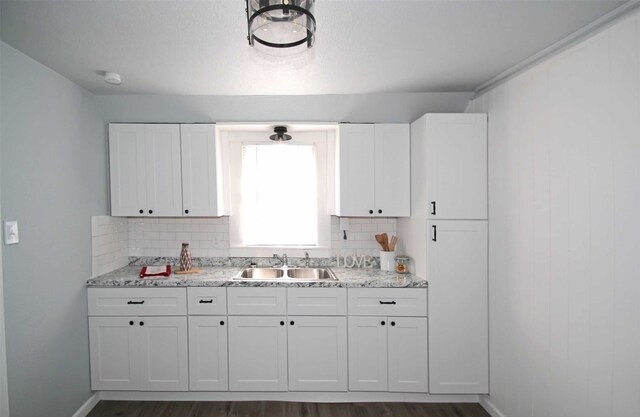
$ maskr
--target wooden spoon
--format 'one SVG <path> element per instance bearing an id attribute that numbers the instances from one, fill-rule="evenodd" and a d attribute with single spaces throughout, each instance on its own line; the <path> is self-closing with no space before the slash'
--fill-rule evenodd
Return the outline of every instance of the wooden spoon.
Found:
<path id="1" fill-rule="evenodd" d="M 389 247 L 390 251 L 394 252 L 397 244 L 397 236 L 395 235 L 394 234 L 391 238 L 389 245 Z"/>
<path id="2" fill-rule="evenodd" d="M 387 234 L 385 233 L 383 233 L 382 236 L 383 243 L 382 243 L 384 251 L 389 251 L 388 238 Z"/>
<path id="3" fill-rule="evenodd" d="M 385 251 L 384 247 L 385 249 L 383 238 L 383 236 L 379 234 L 376 234 L 375 237 L 376 241 L 381 245 L 383 251 L 384 249 Z"/>

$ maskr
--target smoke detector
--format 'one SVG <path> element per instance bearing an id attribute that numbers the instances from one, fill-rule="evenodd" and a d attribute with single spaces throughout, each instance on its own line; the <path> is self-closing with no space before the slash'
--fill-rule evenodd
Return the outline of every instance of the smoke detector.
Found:
<path id="1" fill-rule="evenodd" d="M 276 126 L 274 129 L 274 135 L 270 135 L 269 138 L 273 141 L 288 141 L 292 139 L 292 136 L 287 134 L 287 127 L 285 126 Z"/>
<path id="2" fill-rule="evenodd" d="M 121 83 L 121 78 L 119 74 L 114 72 L 106 72 L 105 75 L 104 79 L 106 83 L 114 85 L 120 85 Z"/>

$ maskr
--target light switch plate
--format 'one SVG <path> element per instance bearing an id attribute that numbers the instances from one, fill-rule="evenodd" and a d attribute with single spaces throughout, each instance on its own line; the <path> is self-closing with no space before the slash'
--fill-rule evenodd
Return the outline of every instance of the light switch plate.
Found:
<path id="1" fill-rule="evenodd" d="M 340 218 L 340 230 L 347 231 L 345 230 L 349 230 L 349 219 L 347 218 Z"/>
<path id="2" fill-rule="evenodd" d="M 18 221 L 4 221 L 4 229 L 5 245 L 17 244 L 19 242 L 18 225 Z"/>

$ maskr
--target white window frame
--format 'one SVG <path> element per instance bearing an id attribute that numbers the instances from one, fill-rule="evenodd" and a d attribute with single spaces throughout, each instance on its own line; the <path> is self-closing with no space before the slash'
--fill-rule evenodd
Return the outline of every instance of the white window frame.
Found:
<path id="1" fill-rule="evenodd" d="M 294 132 L 292 142 L 299 144 L 305 144 L 314 145 L 316 157 L 316 171 L 318 199 L 317 203 L 318 229 L 318 246 L 247 246 L 242 243 L 241 228 L 242 217 L 239 206 L 241 187 L 242 155 L 242 145 L 247 144 L 272 144 L 265 132 L 245 131 L 227 131 L 226 136 L 226 152 L 228 156 L 229 170 L 228 190 L 230 207 L 229 227 L 230 257 L 271 257 L 273 253 L 286 253 L 291 257 L 303 257 L 306 251 L 312 257 L 329 257 L 331 253 L 331 217 L 328 210 L 328 194 L 330 178 L 328 174 L 328 146 L 330 131 L 316 131 Z M 295 193 L 295 190 L 288 189 L 286 180 L 282 180 L 282 192 Z"/>

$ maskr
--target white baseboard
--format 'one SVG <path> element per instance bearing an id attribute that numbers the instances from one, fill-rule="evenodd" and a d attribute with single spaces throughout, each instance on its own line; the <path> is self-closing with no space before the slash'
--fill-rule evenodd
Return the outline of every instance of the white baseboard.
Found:
<path id="1" fill-rule="evenodd" d="M 506 417 L 493 403 L 490 399 L 490 395 L 482 395 L 480 396 L 479 397 L 479 402 L 482 407 L 493 417 Z"/>
<path id="2" fill-rule="evenodd" d="M 127 391 L 99 391 L 100 399 L 107 400 L 152 401 L 281 401 L 304 402 L 422 402 L 436 402 L 449 403 L 453 402 L 478 403 L 479 399 L 478 395 L 435 395 L 408 393 L 371 392 L 149 392 Z"/>
<path id="3" fill-rule="evenodd" d="M 95 392 L 71 417 L 86 417 L 95 406 L 99 402 L 100 398 L 99 392 Z"/>

